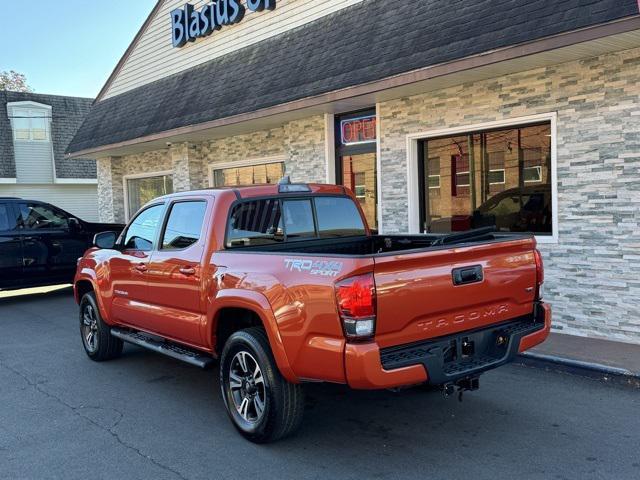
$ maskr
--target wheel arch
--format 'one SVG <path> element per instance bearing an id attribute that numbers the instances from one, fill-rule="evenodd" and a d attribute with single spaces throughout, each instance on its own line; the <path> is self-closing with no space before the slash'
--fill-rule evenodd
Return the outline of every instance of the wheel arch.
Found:
<path id="1" fill-rule="evenodd" d="M 96 279 L 84 271 L 75 280 L 73 286 L 75 300 L 79 306 L 83 296 L 87 293 L 92 292 L 94 293 L 99 310 L 102 317 L 107 324 L 111 324 L 104 300 L 100 294 Z"/>
<path id="2" fill-rule="evenodd" d="M 292 369 L 271 307 L 266 297 L 258 292 L 246 290 L 223 290 L 219 292 L 213 303 L 216 309 L 211 313 L 206 334 L 212 343 L 215 353 L 219 355 L 224 341 L 235 331 L 252 326 L 262 326 L 266 333 L 277 365 L 281 373 L 289 382 L 296 383 L 300 381 Z"/>

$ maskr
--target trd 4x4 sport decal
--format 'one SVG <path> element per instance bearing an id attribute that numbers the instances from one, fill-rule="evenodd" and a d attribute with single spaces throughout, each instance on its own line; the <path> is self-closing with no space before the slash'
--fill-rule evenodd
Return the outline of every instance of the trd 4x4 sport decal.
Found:
<path id="1" fill-rule="evenodd" d="M 306 259 L 286 258 L 284 261 L 286 269 L 293 272 L 299 272 L 303 273 L 306 272 L 312 275 L 316 275 L 330 277 L 338 277 L 343 268 L 343 263 L 335 261 L 317 261 Z"/>

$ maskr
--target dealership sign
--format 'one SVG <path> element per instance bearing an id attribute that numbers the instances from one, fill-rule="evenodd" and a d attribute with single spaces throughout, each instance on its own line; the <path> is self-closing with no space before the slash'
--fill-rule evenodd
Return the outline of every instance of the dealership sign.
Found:
<path id="1" fill-rule="evenodd" d="M 226 26 L 242 22 L 247 9 L 256 12 L 267 10 L 274 10 L 276 6 L 276 0 L 246 0 L 246 8 L 241 0 L 216 0 L 208 3 L 196 11 L 192 4 L 187 4 L 182 8 L 173 10 L 170 14 L 171 19 L 172 41 L 174 47 L 182 47 L 188 42 L 192 42 L 199 38 L 205 37 Z"/>
<path id="2" fill-rule="evenodd" d="M 351 145 L 369 143 L 375 142 L 377 137 L 376 126 L 376 116 L 374 115 L 357 118 L 342 120 L 340 125 L 341 129 L 341 143 L 344 145 Z"/>

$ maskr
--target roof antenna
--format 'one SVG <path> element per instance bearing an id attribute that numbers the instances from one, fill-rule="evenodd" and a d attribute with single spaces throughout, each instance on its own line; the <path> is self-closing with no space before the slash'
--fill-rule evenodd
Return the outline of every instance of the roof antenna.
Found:
<path id="1" fill-rule="evenodd" d="M 278 185 L 290 185 L 291 183 L 291 181 L 290 176 L 286 175 L 287 176 L 282 177 L 280 181 L 279 180 Z"/>

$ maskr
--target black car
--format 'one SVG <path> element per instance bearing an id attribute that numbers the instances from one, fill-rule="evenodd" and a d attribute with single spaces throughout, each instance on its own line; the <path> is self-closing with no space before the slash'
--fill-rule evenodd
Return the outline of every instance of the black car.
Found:
<path id="1" fill-rule="evenodd" d="M 551 189 L 549 184 L 508 189 L 495 195 L 477 208 L 472 215 L 456 215 L 452 217 L 442 218 L 432 220 L 430 229 L 430 233 L 455 232 L 490 226 L 495 226 L 498 231 L 525 232 L 532 232 L 538 234 L 552 234 L 552 214 Z"/>
<path id="2" fill-rule="evenodd" d="M 115 224 L 103 224 L 86 222 L 59 208 L 44 202 L 5 197 L 0 197 L 0 289 L 5 290 L 73 282 L 77 261 L 91 245 L 95 234 L 107 230 L 120 232 L 125 225 Z"/>

